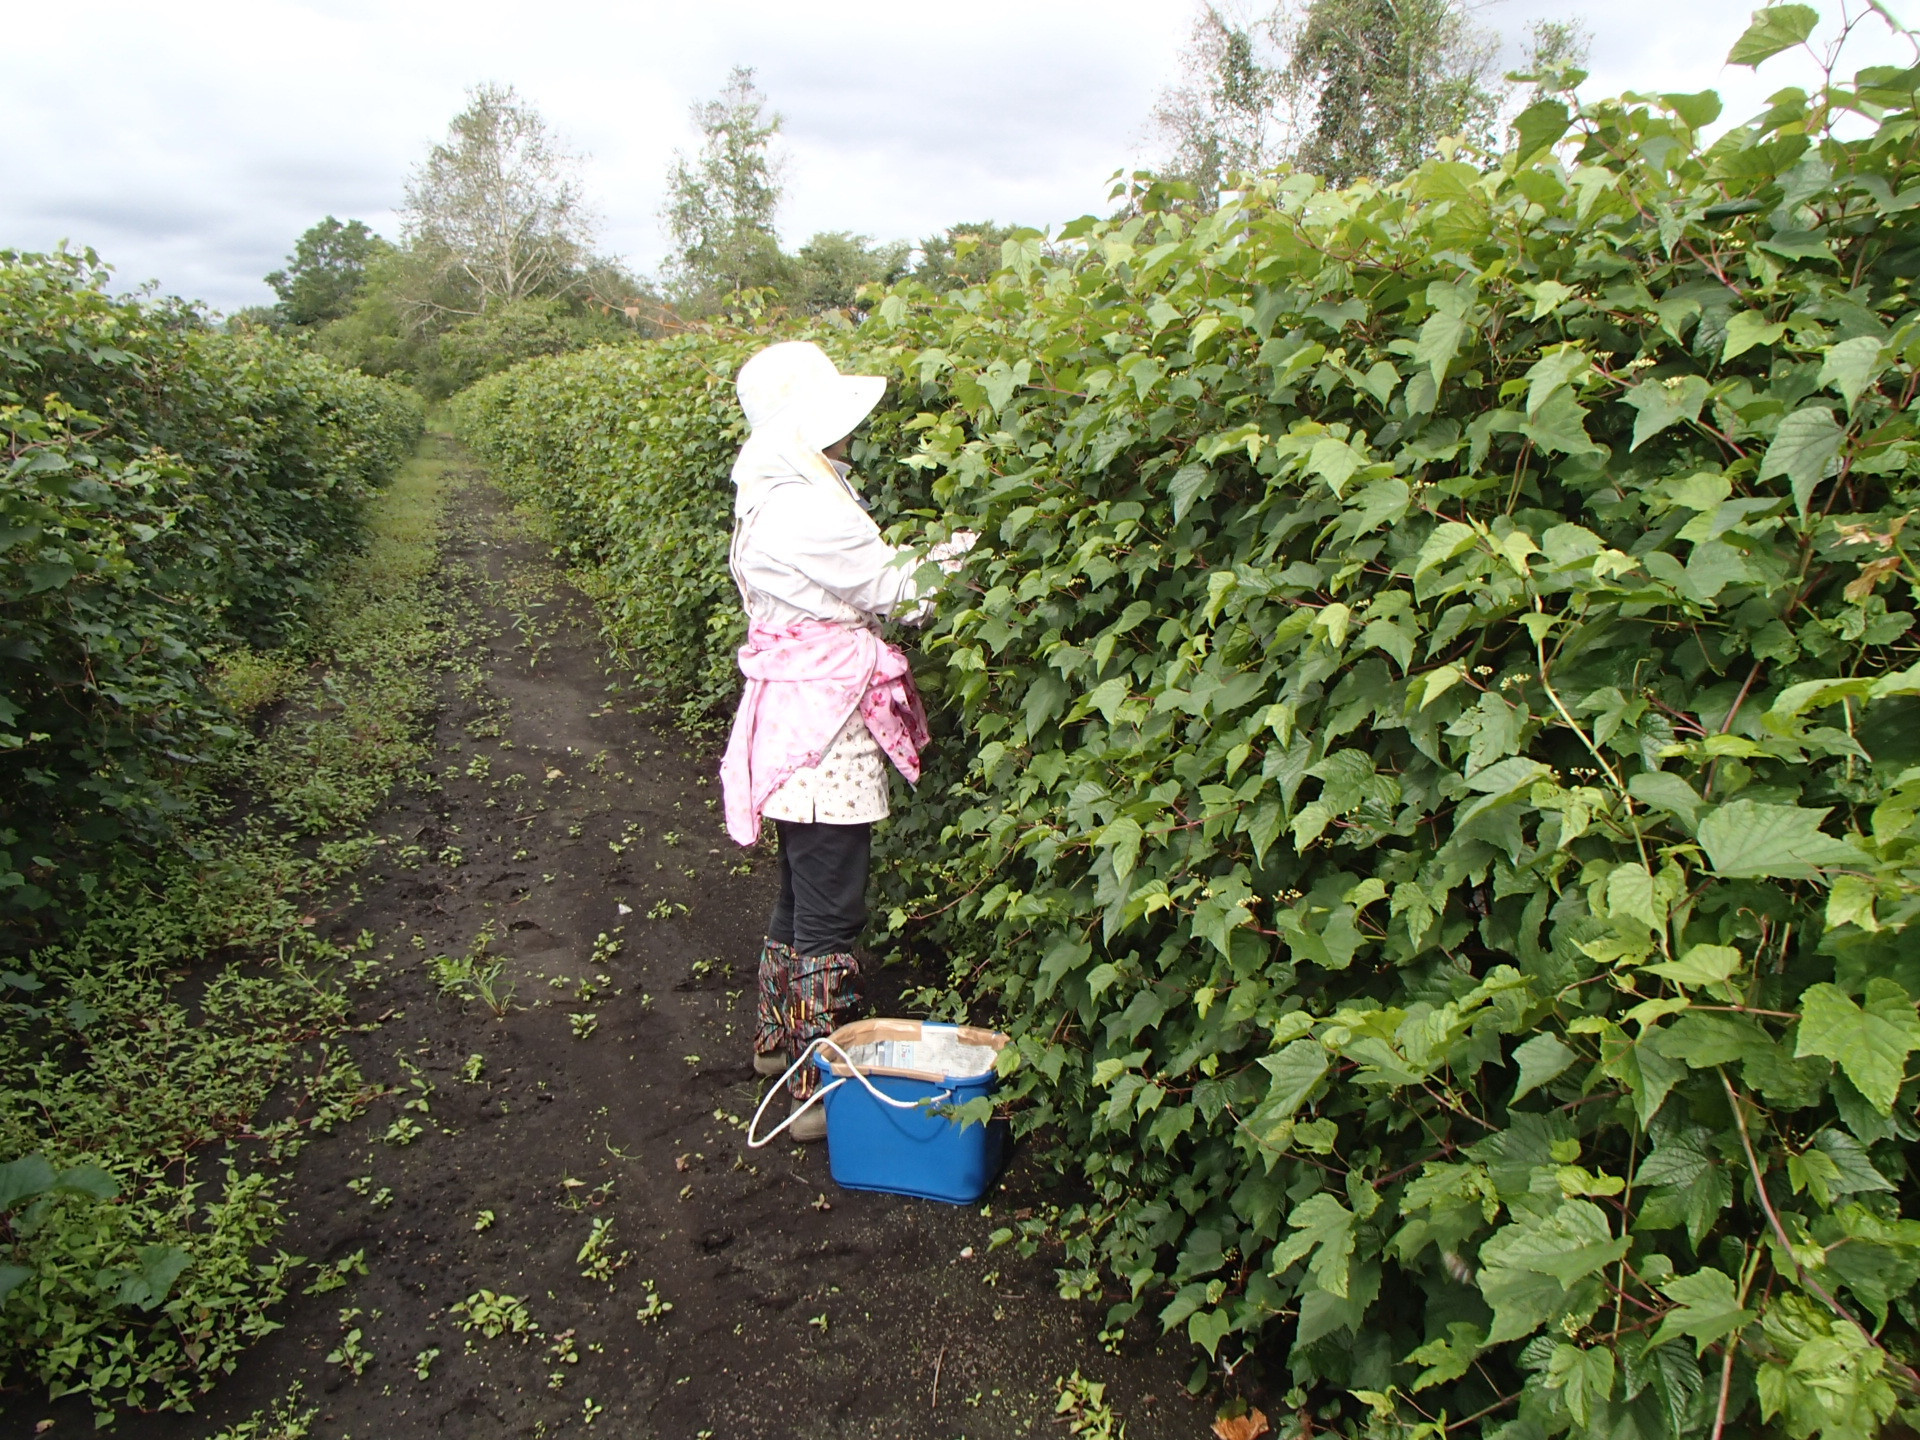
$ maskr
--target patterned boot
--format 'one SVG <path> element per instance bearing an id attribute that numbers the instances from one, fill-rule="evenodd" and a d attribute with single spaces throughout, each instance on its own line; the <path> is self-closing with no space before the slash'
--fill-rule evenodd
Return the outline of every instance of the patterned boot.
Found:
<path id="1" fill-rule="evenodd" d="M 754 1069 L 757 1075 L 772 1077 L 782 1074 L 792 1062 L 791 1035 L 788 1017 L 792 967 L 796 958 L 792 947 L 767 937 L 758 961 L 756 1023 L 752 1044 Z"/>
<path id="2" fill-rule="evenodd" d="M 852 1019 L 860 1004 L 859 963 L 851 952 L 796 958 L 792 961 L 790 1019 L 792 1056 L 800 1056 L 814 1039 L 826 1036 Z M 824 1110 L 816 1105 L 797 1121 L 788 1133 L 797 1141 L 805 1142 L 825 1138 L 826 1128 Z M 811 1062 L 787 1083 L 796 1109 L 814 1093 L 819 1084 L 819 1070 Z"/>

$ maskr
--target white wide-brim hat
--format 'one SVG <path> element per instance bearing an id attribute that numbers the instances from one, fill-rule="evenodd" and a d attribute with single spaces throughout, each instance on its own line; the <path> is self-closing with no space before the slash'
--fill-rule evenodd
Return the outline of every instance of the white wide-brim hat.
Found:
<path id="1" fill-rule="evenodd" d="M 883 377 L 842 374 L 821 348 L 810 342 L 779 342 L 758 352 L 741 367 L 735 383 L 739 399 L 753 432 L 790 427 L 808 447 L 821 450 L 851 433 L 875 409 L 887 386 Z"/>

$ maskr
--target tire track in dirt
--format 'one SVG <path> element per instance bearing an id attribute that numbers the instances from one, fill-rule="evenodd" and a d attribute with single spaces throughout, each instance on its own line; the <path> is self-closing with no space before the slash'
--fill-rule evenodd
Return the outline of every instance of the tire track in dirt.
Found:
<path id="1" fill-rule="evenodd" d="M 382 970 L 355 998 L 365 1029 L 354 1042 L 366 1074 L 392 1087 L 365 1120 L 310 1145 L 286 1194 L 297 1219 L 284 1243 L 312 1260 L 336 1266 L 363 1252 L 367 1272 L 321 1294 L 299 1294 L 198 1417 L 142 1417 L 121 1426 L 131 1440 L 210 1435 L 301 1387 L 316 1440 L 546 1436 L 565 1431 L 680 1440 L 1008 1437 L 1055 1434 L 1055 1380 L 1074 1371 L 1103 1381 L 1135 1440 L 1205 1434 L 1210 1414 L 1184 1399 L 1185 1345 L 1101 1347 L 1102 1303 L 1059 1300 L 1049 1257 L 987 1251 L 987 1236 L 1012 1215 L 1063 1200 L 1054 1177 L 1018 1154 L 984 1211 L 841 1191 L 830 1183 L 824 1147 L 746 1150 L 740 1127 L 760 1093 L 748 1060 L 753 968 L 774 867 L 766 854 L 744 858 L 721 831 L 713 758 L 619 699 L 590 608 L 477 471 L 452 501 L 444 572 L 467 619 L 452 641 L 436 735 L 440 793 L 399 798 L 386 818 L 385 874 L 366 873 L 322 923 L 344 939 L 371 930 Z M 497 959 L 514 1003 L 504 1018 L 435 984 L 433 957 Z M 454 1307 L 484 1290 L 520 1299 L 538 1334 L 463 1334 Z M 611 1282 L 585 1278 L 578 1254 L 599 1220 L 610 1223 Z M 873 987 L 882 1013 L 902 977 L 879 968 Z M 639 1320 L 650 1293 L 672 1310 Z"/>

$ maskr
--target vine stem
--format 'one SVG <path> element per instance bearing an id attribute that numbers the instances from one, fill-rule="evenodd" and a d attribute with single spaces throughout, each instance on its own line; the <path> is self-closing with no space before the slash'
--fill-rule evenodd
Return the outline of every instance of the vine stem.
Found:
<path id="1" fill-rule="evenodd" d="M 1447 1433 L 1462 1429 L 1514 1403 L 1521 1398 L 1517 1391 L 1492 1403 L 1474 1414 L 1448 1424 L 1445 1428 Z"/>
<path id="2" fill-rule="evenodd" d="M 1548 666 L 1542 637 L 1535 636 L 1536 655 L 1540 669 L 1539 679 L 1550 700 L 1566 725 L 1576 733 L 1603 771 L 1632 814 L 1632 800 L 1612 765 L 1567 708 L 1548 678 Z M 1544 611 L 1536 598 L 1535 613 L 1544 615 Z"/>
<path id="3" fill-rule="evenodd" d="M 1761 662 L 1755 661 L 1751 669 L 1717 733 L 1726 734 L 1743 706 L 1761 669 Z"/>
<path id="4" fill-rule="evenodd" d="M 1725 1348 L 1714 1423 L 1710 1440 L 1722 1440 L 1727 1414 L 1734 1360 L 1739 1338 L 1737 1333 L 1729 1337 Z"/>
<path id="5" fill-rule="evenodd" d="M 1573 730 L 1599 765 L 1621 800 L 1631 829 L 1642 866 L 1651 877 L 1652 869 L 1631 796 L 1613 767 L 1584 728 L 1577 721 L 1559 695 L 1549 679 L 1549 665 L 1544 647 L 1544 635 L 1534 634 L 1534 640 L 1538 665 L 1538 679 L 1564 724 Z M 1672 955 L 1666 924 L 1658 926 L 1658 940 L 1662 954 L 1671 961 Z M 1534 598 L 1534 613 L 1542 615 L 1546 612 L 1537 594 Z"/>
<path id="6" fill-rule="evenodd" d="M 1723 1433 L 1729 1405 L 1731 1381 L 1735 1356 L 1739 1342 L 1739 1332 L 1737 1328 L 1727 1339 L 1723 1355 L 1723 1362 L 1711 1440 L 1721 1440 Z M 1736 1304 L 1744 1308 L 1761 1256 L 1760 1247 L 1754 1246 L 1745 1262 Z"/>
<path id="7" fill-rule="evenodd" d="M 1639 1134 L 1637 1130 L 1631 1135 L 1626 1185 L 1621 1204 L 1621 1234 L 1624 1239 L 1629 1236 L 1631 1217 L 1632 1185 L 1636 1168 Z M 1617 1333 L 1622 1325 L 1623 1306 L 1628 1294 L 1625 1290 L 1628 1268 L 1624 1252 L 1619 1263 L 1615 1285 L 1616 1296 L 1614 1328 Z"/>
<path id="8" fill-rule="evenodd" d="M 1758 1198 L 1777 1243 L 1793 1267 L 1797 1282 L 1822 1302 L 1837 1317 L 1849 1323 L 1884 1357 L 1890 1368 L 1898 1371 L 1911 1391 L 1920 1395 L 1920 1374 L 1891 1354 L 1872 1332 L 1835 1297 L 1810 1277 L 1802 1266 L 1770 1197 L 1744 1115 L 1745 1100 L 1732 1085 L 1723 1068 L 1716 1065 L 1716 1070 L 1729 1099 Z"/>

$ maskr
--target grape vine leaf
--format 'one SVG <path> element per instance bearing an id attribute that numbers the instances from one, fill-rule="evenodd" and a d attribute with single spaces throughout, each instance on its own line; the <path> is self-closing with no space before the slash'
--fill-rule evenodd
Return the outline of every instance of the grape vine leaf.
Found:
<path id="1" fill-rule="evenodd" d="M 1853 844 L 1826 835 L 1818 828 L 1830 811 L 1737 799 L 1714 810 L 1699 821 L 1698 837 L 1716 873 L 1726 878 L 1812 878 L 1821 867 L 1865 865 L 1867 857 Z"/>
<path id="2" fill-rule="evenodd" d="M 1569 114 L 1564 104 L 1554 99 L 1542 99 L 1521 112 L 1512 123 L 1518 142 L 1515 148 L 1515 167 L 1523 165 L 1534 156 L 1558 142 L 1570 126 Z"/>
<path id="3" fill-rule="evenodd" d="M 1861 395 L 1878 376 L 1884 367 L 1882 360 L 1883 342 L 1876 336 L 1855 336 L 1832 346 L 1827 352 L 1817 381 L 1822 387 L 1831 385 L 1844 397 L 1851 413 Z"/>
<path id="4" fill-rule="evenodd" d="M 1354 1226 L 1356 1217 L 1330 1193 L 1320 1192 L 1296 1207 L 1288 1219 L 1294 1230 L 1275 1250 L 1269 1272 L 1277 1275 L 1311 1253 L 1307 1274 L 1318 1288 L 1342 1299 L 1348 1295 L 1349 1261 L 1355 1243 Z"/>
<path id="5" fill-rule="evenodd" d="M 1365 461 L 1347 442 L 1330 435 L 1316 442 L 1308 456 L 1305 472 L 1322 476 L 1336 497 L 1340 496 L 1346 483 Z"/>
<path id="6" fill-rule="evenodd" d="M 1569 1344 L 1563 1343 L 1556 1346 L 1549 1360 L 1546 1383 L 1549 1388 L 1558 1389 L 1577 1424 L 1587 1427 L 1594 1404 L 1608 1399 L 1612 1391 L 1616 1368 L 1614 1352 L 1602 1344 L 1585 1349 Z"/>
<path id="7" fill-rule="evenodd" d="M 135 1252 L 140 1268 L 122 1281 L 117 1293 L 118 1303 L 135 1306 L 144 1311 L 151 1311 L 164 1301 L 181 1273 L 190 1265 L 192 1256 L 181 1247 L 165 1244 L 142 1246 Z"/>
<path id="8" fill-rule="evenodd" d="M 1819 1056 L 1837 1062 L 1854 1085 L 1882 1116 L 1889 1114 L 1905 1074 L 1905 1057 L 1920 1046 L 1920 1017 L 1905 990 L 1894 980 L 1877 977 L 1868 982 L 1864 1009 L 1832 983 L 1823 982 L 1808 988 L 1801 996 L 1802 1015 L 1798 1028 L 1795 1057 Z"/>
<path id="9" fill-rule="evenodd" d="M 1570 389 L 1562 388 L 1555 390 L 1521 426 L 1521 432 L 1543 450 L 1567 454 L 1593 453 L 1602 449 L 1591 438 L 1585 428 L 1586 408 L 1578 403 Z"/>
<path id="10" fill-rule="evenodd" d="M 1736 947 L 1707 944 L 1692 946 L 1677 960 L 1641 967 L 1647 972 L 1659 975 L 1680 985 L 1703 987 L 1723 984 L 1742 967 L 1744 960 L 1741 952 Z"/>
<path id="11" fill-rule="evenodd" d="M 1442 382 L 1462 340 L 1471 330 L 1470 322 L 1462 309 L 1435 311 L 1422 325 L 1412 358 L 1416 364 L 1427 364 L 1436 386 Z"/>
<path id="12" fill-rule="evenodd" d="M 4 1213 L 20 1201 L 42 1193 L 52 1188 L 54 1181 L 54 1173 L 51 1166 L 41 1155 L 30 1155 L 0 1166 L 0 1213 Z"/>
<path id="13" fill-rule="evenodd" d="M 1630 1239 L 1612 1237 L 1604 1212 L 1587 1200 L 1570 1200 L 1548 1216 L 1527 1215 L 1500 1229 L 1482 1245 L 1478 1286 L 1495 1314 L 1487 1344 L 1520 1338 L 1581 1300 L 1570 1293 L 1581 1280 L 1624 1256 Z"/>
<path id="14" fill-rule="evenodd" d="M 1188 1338 L 1194 1343 L 1203 1347 L 1210 1358 L 1215 1355 L 1220 1342 L 1233 1327 L 1229 1313 L 1224 1308 L 1194 1313 L 1188 1320 Z"/>
<path id="15" fill-rule="evenodd" d="M 1409 1389 L 1415 1392 L 1437 1383 L 1448 1383 L 1464 1375 L 1485 1346 L 1485 1331 L 1470 1323 L 1454 1321 L 1447 1326 L 1447 1337 L 1432 1340 L 1411 1352 L 1404 1359 L 1404 1364 L 1419 1364 L 1427 1367 L 1416 1378 Z"/>
<path id="16" fill-rule="evenodd" d="M 1543 1032 L 1519 1046 L 1514 1052 L 1514 1059 L 1519 1066 L 1520 1076 L 1511 1100 L 1516 1101 L 1558 1076 L 1577 1058 L 1577 1053 L 1552 1034 Z"/>
<path id="17" fill-rule="evenodd" d="M 1195 462 L 1183 466 L 1175 472 L 1168 489 L 1173 501 L 1173 519 L 1178 523 L 1196 500 L 1212 489 L 1213 473 L 1208 466 Z"/>
<path id="18" fill-rule="evenodd" d="M 1730 50 L 1726 63 L 1756 67 L 1765 60 L 1807 39 L 1818 22 L 1818 12 L 1810 6 L 1799 4 L 1770 5 L 1753 12 L 1750 25 Z"/>
<path id="19" fill-rule="evenodd" d="M 1501 1229 L 1483 1245 L 1482 1260 L 1493 1268 L 1522 1269 L 1553 1277 L 1564 1289 L 1623 1256 L 1629 1241 L 1613 1235 L 1603 1211 L 1588 1200 L 1565 1201 L 1547 1217 L 1529 1217 Z"/>
<path id="20" fill-rule="evenodd" d="M 1777 342 L 1785 332 L 1785 322 L 1767 321 L 1764 311 L 1742 310 L 1732 316 L 1727 326 L 1721 359 L 1724 363 L 1752 348 Z"/>
<path id="21" fill-rule="evenodd" d="M 1637 450 L 1640 445 L 1674 424 L 1696 420 L 1710 387 L 1704 378 L 1697 376 L 1681 376 L 1668 379 L 1649 380 L 1634 387 L 1624 396 L 1624 401 L 1638 411 L 1629 450 Z"/>
<path id="22" fill-rule="evenodd" d="M 1827 467 L 1839 454 L 1845 433 L 1828 407 L 1808 406 L 1794 412 L 1782 420 L 1764 456 L 1758 478 L 1764 480 L 1783 475 L 1789 480 L 1797 509 L 1804 517 L 1814 488 L 1825 474 Z"/>
<path id="23" fill-rule="evenodd" d="M 1707 1346 L 1729 1333 L 1743 1328 L 1757 1318 L 1754 1312 L 1741 1307 L 1732 1278 L 1718 1269 L 1704 1268 L 1692 1274 L 1677 1277 L 1661 1285 L 1659 1289 L 1678 1306 L 1665 1315 L 1651 1342 L 1656 1347 L 1677 1336 L 1690 1336 L 1696 1341 L 1696 1355 L 1704 1353 Z"/>
<path id="24" fill-rule="evenodd" d="M 1259 1063 L 1272 1075 L 1272 1084 L 1264 1108 L 1278 1117 L 1290 1116 L 1296 1111 L 1327 1071 L 1329 1064 L 1328 1053 L 1322 1045 L 1310 1039 L 1297 1039 L 1273 1054 L 1263 1057 Z"/>
<path id="25" fill-rule="evenodd" d="M 1142 827 L 1131 817 L 1121 816 L 1103 828 L 1096 843 L 1098 847 L 1109 851 L 1115 879 L 1123 882 L 1131 875 L 1137 864 L 1143 837 Z"/>

